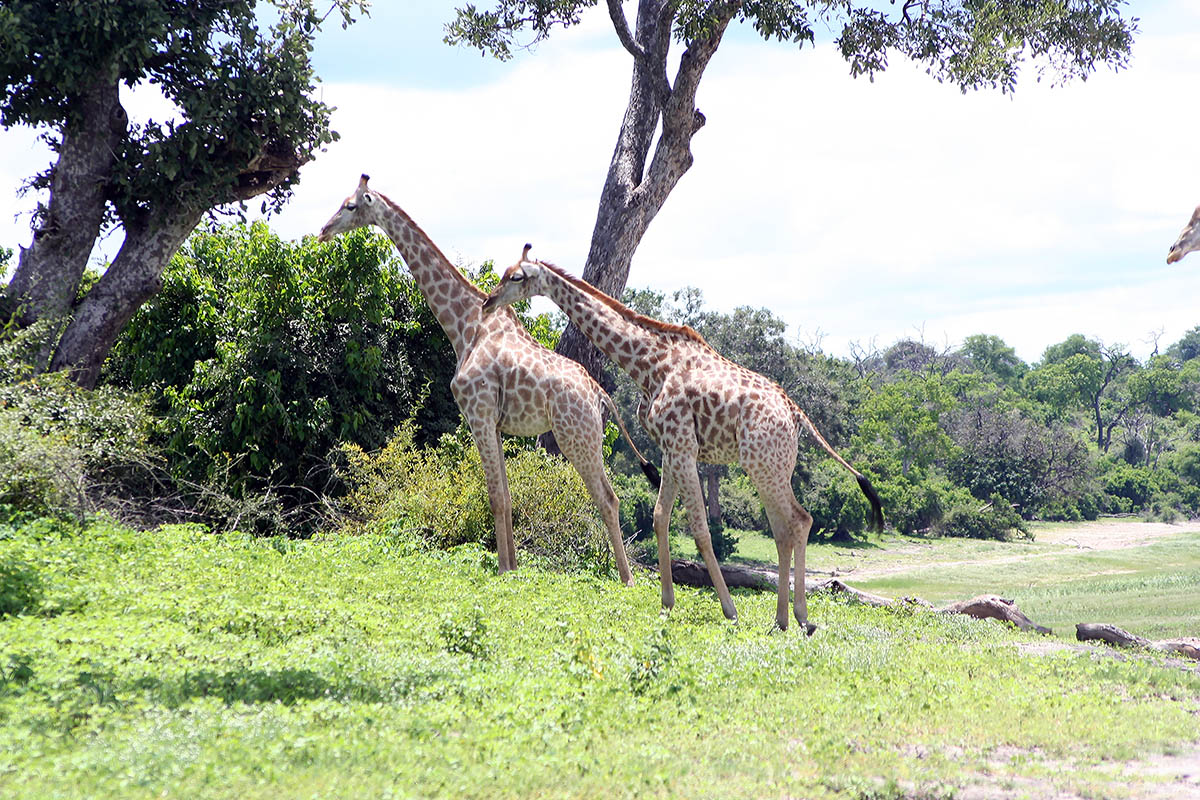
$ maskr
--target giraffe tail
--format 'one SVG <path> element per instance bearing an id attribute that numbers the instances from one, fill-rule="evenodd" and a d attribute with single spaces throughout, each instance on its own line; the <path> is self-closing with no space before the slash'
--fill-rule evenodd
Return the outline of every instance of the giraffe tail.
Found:
<path id="1" fill-rule="evenodd" d="M 884 519 L 882 509 L 882 504 L 877 492 L 867 477 L 852 466 L 827 442 L 803 410 L 793 402 L 795 415 L 801 424 L 824 450 L 841 465 L 854 475 L 861 491 L 867 499 L 871 507 L 871 518 L 868 529 L 880 533 L 884 527 Z"/>
<path id="2" fill-rule="evenodd" d="M 642 470 L 652 487 L 657 491 L 661 486 L 661 476 L 658 468 L 640 453 L 627 430 L 613 400 L 605 390 L 600 387 L 599 392 L 602 399 L 632 451 L 638 460 Z"/>

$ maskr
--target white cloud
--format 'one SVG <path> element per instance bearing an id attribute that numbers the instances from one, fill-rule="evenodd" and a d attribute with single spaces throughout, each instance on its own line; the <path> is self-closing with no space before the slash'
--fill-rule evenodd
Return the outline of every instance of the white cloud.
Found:
<path id="1" fill-rule="evenodd" d="M 1180 116 L 1200 81 L 1200 16 L 1186 4 L 1148 6 L 1130 69 L 1059 88 L 1023 84 L 1012 99 L 991 91 L 964 95 L 899 60 L 873 83 L 848 78 L 848 67 L 828 46 L 800 51 L 730 39 L 710 64 L 697 101 L 709 123 L 692 141 L 696 160 L 648 231 L 634 261 L 630 284 L 667 291 L 697 285 L 714 307 L 767 306 L 805 337 L 819 330 L 830 353 L 845 354 L 849 341 L 888 343 L 905 335 L 954 344 L 973 332 L 998 334 L 1029 361 L 1074 331 L 1128 344 L 1144 357 L 1148 332 L 1162 330 L 1165 345 L 1199 322 L 1200 264 L 1164 265 L 1165 252 L 1200 198 L 1200 161 L 1194 160 L 1194 126 Z M 608 32 L 604 13 L 592 13 L 585 24 L 510 62 L 500 80 L 472 88 L 439 90 L 328 83 L 321 88 L 343 138 L 302 171 L 295 199 L 271 224 L 287 238 L 315 232 L 354 185 L 360 172 L 372 174 L 372 184 L 404 206 L 453 260 L 509 262 L 529 240 L 540 255 L 578 273 L 586 256 L 598 198 L 628 93 L 630 61 Z M 0 135 L 0 178 L 12 186 L 39 167 L 17 131 Z M 14 204 L 0 195 L 0 244 L 28 240 L 28 231 L 8 224 Z M 1151 15 L 1176 13 L 1174 26 Z"/>

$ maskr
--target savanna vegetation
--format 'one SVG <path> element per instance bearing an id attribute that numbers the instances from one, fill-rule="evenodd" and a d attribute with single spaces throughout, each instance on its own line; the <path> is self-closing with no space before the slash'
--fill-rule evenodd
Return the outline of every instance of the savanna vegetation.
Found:
<path id="1" fill-rule="evenodd" d="M 497 577 L 489 510 L 477 454 L 448 393 L 450 348 L 385 238 L 362 230 L 327 243 L 281 241 L 262 223 L 220 226 L 194 234 L 164 272 L 164 289 L 140 309 L 113 348 L 94 391 L 32 367 L 58 330 L 48 324 L 6 329 L 0 348 L 0 794 L 16 797 L 155 796 L 741 796 L 783 792 L 806 797 L 948 797 L 1021 785 L 1097 793 L 1138 780 L 1147 757 L 1193 747 L 1200 683 L 1162 658 L 1119 660 L 1050 647 L 986 621 L 857 607 L 835 597 L 814 596 L 809 611 L 822 628 L 813 639 L 771 632 L 772 596 L 740 595 L 741 625 L 723 623 L 708 592 L 681 588 L 674 613 L 660 617 L 657 580 L 620 587 L 596 515 L 574 470 L 527 439 L 507 441 L 521 571 Z M 1029 549 L 1035 519 L 1087 519 L 1109 511 L 1171 520 L 1197 511 L 1196 331 L 1141 364 L 1118 347 L 1073 336 L 1030 366 L 994 337 L 979 336 L 946 353 L 912 341 L 842 359 L 793 343 L 768 309 L 707 310 L 697 290 L 672 297 L 631 291 L 625 299 L 656 316 L 693 325 L 725 353 L 777 379 L 879 488 L 895 533 L 868 539 L 858 489 L 805 448 L 795 486 L 819 520 L 809 564 L 825 569 L 856 553 L 898 553 L 896 542 L 928 542 L 927 570 L 867 580 L 878 591 L 949 599 L 981 591 L 1019 591 L 1024 608 L 1069 636 L 1069 614 L 1088 611 L 1161 637 L 1193 631 L 1200 586 L 1193 538 L 1162 542 L 1130 562 L 1047 551 L 1031 565 L 938 568 L 963 548 Z M 762 510 L 745 476 L 733 468 L 704 475 L 726 557 L 772 561 Z M 607 452 L 630 541 L 646 537 L 654 497 L 612 429 Z M 562 320 L 520 312 L 537 338 L 553 345 Z M 634 396 L 618 376 L 616 398 L 631 422 Z M 486 289 L 497 279 L 487 264 L 467 274 Z"/>

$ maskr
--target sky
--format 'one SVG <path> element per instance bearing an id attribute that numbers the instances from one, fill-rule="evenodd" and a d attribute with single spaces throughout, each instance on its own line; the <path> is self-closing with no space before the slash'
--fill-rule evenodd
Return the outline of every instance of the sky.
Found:
<path id="1" fill-rule="evenodd" d="M 990 89 L 966 94 L 936 81 L 899 56 L 873 81 L 853 77 L 823 31 L 815 48 L 763 43 L 750 28 L 731 29 L 705 73 L 696 100 L 708 123 L 691 141 L 695 161 L 651 225 L 633 260 L 628 286 L 672 293 L 688 285 L 701 289 L 708 308 L 766 307 L 787 323 L 790 338 L 839 357 L 913 338 L 947 350 L 978 332 L 999 336 L 1029 363 L 1074 332 L 1127 347 L 1141 359 L 1200 324 L 1200 253 L 1168 266 L 1166 253 L 1200 200 L 1200 159 L 1196 145 L 1200 120 L 1200 4 L 1192 0 L 1141 0 L 1132 4 L 1139 28 L 1129 68 L 1052 88 L 1028 72 L 1012 96 Z M 631 65 L 602 6 L 586 13 L 582 23 L 502 63 L 441 41 L 454 3 L 377 1 L 370 16 L 344 30 L 332 24 L 313 49 L 321 100 L 335 107 L 331 125 L 342 137 L 303 169 L 293 200 L 269 224 L 289 240 L 316 232 L 366 171 L 373 186 L 407 210 L 451 259 L 471 266 L 492 258 L 502 267 L 516 260 L 525 241 L 535 244 L 534 254 L 578 274 L 583 270 L 600 193 L 628 96 Z M 28 245 L 34 195 L 17 196 L 20 183 L 49 164 L 50 154 L 29 128 L 0 131 L 0 246 Z M 150 92 L 131 92 L 124 99 L 133 119 L 160 119 L 171 111 Z M 116 254 L 118 233 L 101 244 L 94 259 Z"/>

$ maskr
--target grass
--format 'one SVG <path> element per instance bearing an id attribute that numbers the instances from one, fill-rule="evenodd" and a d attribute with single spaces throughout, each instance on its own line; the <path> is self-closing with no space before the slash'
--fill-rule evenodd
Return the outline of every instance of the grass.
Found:
<path id="1" fill-rule="evenodd" d="M 1116 797 L 1135 787 L 1142 754 L 1195 748 L 1200 677 L 1153 658 L 1123 661 L 1060 652 L 1031 657 L 1021 645 L 1034 639 L 992 623 L 863 608 L 833 597 L 813 597 L 809 611 L 822 628 L 813 638 L 771 631 L 774 596 L 739 592 L 740 624 L 724 623 L 712 593 L 679 587 L 675 612 L 660 617 L 657 581 L 643 576 L 631 590 L 605 575 L 548 573 L 525 561 L 517 572 L 496 576 L 494 556 L 472 547 L 431 553 L 387 532 L 304 541 L 211 535 L 190 526 L 140 533 L 101 521 L 80 532 L 42 524 L 0 530 L 0 576 L 18 585 L 12 613 L 0 619 L 0 796 L 7 798 L 668 797 L 949 798 L 965 786 L 1021 781 Z"/>
<path id="2" fill-rule="evenodd" d="M 1109 520 L 1088 525 L 1043 523 L 1034 526 L 1034 540 L 1007 542 L 946 538 L 931 539 L 888 534 L 848 545 L 813 542 L 807 549 L 807 568 L 821 572 L 836 572 L 853 586 L 888 596 L 917 596 L 939 605 L 985 593 L 1012 598 L 1032 620 L 1053 629 L 1058 636 L 1073 640 L 1076 622 L 1107 622 L 1152 639 L 1200 635 L 1200 525 L 1182 525 L 1178 533 L 1137 546 L 1110 550 L 1086 550 L 1087 530 L 1100 531 L 1107 525 L 1128 522 Z M 739 532 L 738 551 L 730 561 L 775 566 L 777 557 L 773 539 L 758 532 Z M 676 536 L 671 543 L 673 555 L 696 558 L 695 548 L 689 536 Z"/>

